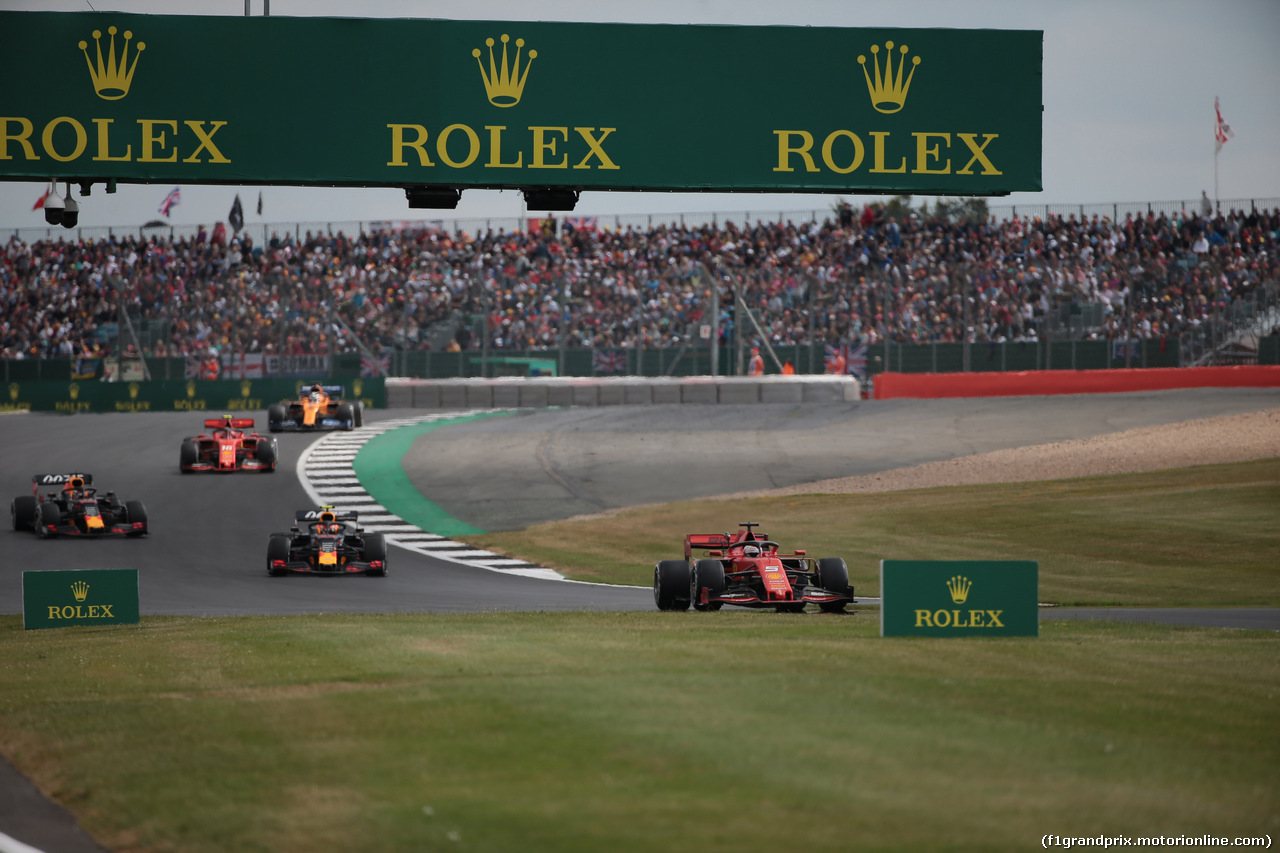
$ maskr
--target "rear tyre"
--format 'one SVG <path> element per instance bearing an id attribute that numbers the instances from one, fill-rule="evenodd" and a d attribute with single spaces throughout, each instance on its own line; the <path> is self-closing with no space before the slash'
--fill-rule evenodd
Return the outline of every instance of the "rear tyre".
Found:
<path id="1" fill-rule="evenodd" d="M 276 432 L 280 430 L 286 417 L 285 407 L 280 404 L 272 404 L 268 410 L 268 427 L 271 432 Z"/>
<path id="2" fill-rule="evenodd" d="M 686 560 L 664 560 L 655 564 L 654 585 L 654 596 L 657 609 L 664 611 L 686 611 L 690 605 L 691 574 L 690 565 Z"/>
<path id="3" fill-rule="evenodd" d="M 264 466 L 264 470 L 269 471 L 274 471 L 278 455 L 278 445 L 276 439 L 274 437 L 267 439 L 259 440 L 256 450 L 256 458 L 259 463 Z"/>
<path id="4" fill-rule="evenodd" d="M 34 495 L 16 497 L 11 504 L 11 512 L 14 530 L 34 530 L 38 506 L 38 502 Z"/>
<path id="5" fill-rule="evenodd" d="M 363 426 L 363 410 L 364 406 L 362 401 L 355 401 L 353 405 L 354 406 L 355 420 L 355 426 L 358 428 Z"/>
<path id="6" fill-rule="evenodd" d="M 195 442 L 183 440 L 180 451 L 180 463 L 183 473 L 189 473 L 188 467 L 197 464 L 198 460 L 198 448 Z"/>
<path id="7" fill-rule="evenodd" d="M 130 532 L 128 535 L 134 537 L 139 537 L 147 534 L 147 513 L 144 504 L 138 500 L 130 500 L 125 502 L 125 520 L 131 524 L 139 522 L 143 524 L 142 530 Z"/>
<path id="8" fill-rule="evenodd" d="M 50 526 L 56 528 L 61 522 L 60 510 L 56 504 L 47 501 L 39 504 L 37 515 L 37 532 L 43 538 L 50 538 L 57 535 L 56 532 L 50 532 Z"/>
<path id="9" fill-rule="evenodd" d="M 270 576 L 282 576 L 287 573 L 286 569 L 273 569 L 273 563 L 278 560 L 288 563 L 290 548 L 289 537 L 284 534 L 272 534 L 269 540 L 267 552 L 267 571 Z"/>
<path id="10" fill-rule="evenodd" d="M 364 541 L 364 559 L 369 562 L 381 561 L 382 569 L 372 569 L 367 573 L 372 576 L 385 577 L 387 573 L 387 549 L 384 535 L 380 533 L 365 534 Z"/>
<path id="11" fill-rule="evenodd" d="M 841 558 L 823 558 L 818 561 L 818 583 L 826 591 L 843 595 L 848 594 L 848 570 L 845 561 Z M 845 611 L 846 601 L 821 603 L 819 607 L 823 613 L 840 613 Z"/>
<path id="12" fill-rule="evenodd" d="M 709 597 L 714 597 L 724 592 L 726 585 L 723 564 L 717 560 L 711 559 L 696 560 L 691 583 L 691 596 L 694 609 L 700 612 L 719 611 L 724 603 L 717 601 L 701 604 L 702 591 L 706 590 Z"/>
<path id="13" fill-rule="evenodd" d="M 338 405 L 336 412 L 337 419 L 345 424 L 345 428 L 349 430 L 355 428 L 356 424 L 356 416 L 354 408 L 350 402 L 345 402 Z"/>

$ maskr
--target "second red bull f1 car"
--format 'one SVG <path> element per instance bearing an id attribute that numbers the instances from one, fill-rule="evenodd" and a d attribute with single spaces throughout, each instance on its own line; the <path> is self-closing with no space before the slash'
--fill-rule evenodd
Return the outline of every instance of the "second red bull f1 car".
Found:
<path id="1" fill-rule="evenodd" d="M 716 611 L 726 604 L 757 608 L 773 608 L 780 612 L 803 612 L 809 602 L 816 604 L 822 612 L 839 613 L 854 600 L 854 589 L 849 584 L 847 564 L 840 558 L 813 559 L 800 548 L 791 553 L 782 553 L 778 544 L 754 529 L 759 523 L 746 522 L 734 533 L 712 534 L 692 534 L 685 537 L 683 560 L 664 560 L 655 564 L 654 585 L 655 602 L 659 610 L 687 610 L 690 606 L 699 611 Z M 707 551 L 706 558 L 693 560 L 694 549 Z"/>
<path id="2" fill-rule="evenodd" d="M 385 576 L 387 572 L 387 552 L 384 534 L 365 532 L 358 524 L 358 513 L 354 511 L 339 512 L 328 506 L 313 510 L 296 511 L 294 524 L 288 533 L 274 533 L 270 535 L 267 552 L 267 570 L 270 575 L 279 576 L 293 573 L 330 575 L 357 574 Z"/>
<path id="3" fill-rule="evenodd" d="M 33 530 L 44 539 L 62 536 L 81 537 L 145 536 L 148 531 L 147 513 L 143 503 L 137 500 L 121 501 L 112 490 L 100 496 L 92 485 L 92 475 L 81 473 L 64 474 L 38 474 L 32 477 L 32 495 L 17 496 L 10 505 L 14 530 Z M 53 487 L 53 491 L 40 494 L 41 487 Z"/>

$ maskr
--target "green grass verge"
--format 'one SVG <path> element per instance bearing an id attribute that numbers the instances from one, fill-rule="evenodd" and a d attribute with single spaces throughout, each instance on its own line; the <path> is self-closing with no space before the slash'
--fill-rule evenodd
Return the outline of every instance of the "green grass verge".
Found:
<path id="1" fill-rule="evenodd" d="M 531 851 L 1030 850 L 1045 835 L 1280 835 L 1280 741 L 1276 737 L 1280 634 L 1101 623 L 1046 623 L 1039 639 L 880 639 L 871 617 L 722 613 L 613 613 L 264 617 L 229 619 L 146 618 L 140 626 L 23 631 L 19 617 L 0 617 L 0 749 L 15 765 L 74 811 L 89 831 L 113 851 Z"/>
<path id="2" fill-rule="evenodd" d="M 575 579 L 649 586 L 655 561 L 682 557 L 683 538 L 687 533 L 732 531 L 740 521 L 756 521 L 785 548 L 802 547 L 812 556 L 844 556 L 859 595 L 878 595 L 880 559 L 1027 559 L 1039 561 L 1040 600 L 1070 605 L 1215 606 L 1277 605 L 1280 592 L 1280 458 L 1246 463 L 1046 482 L 904 491 L 873 495 L 795 496 L 746 500 L 699 500 L 628 510 L 607 518 L 549 523 L 516 532 L 463 536 L 467 542 L 555 569 Z"/>

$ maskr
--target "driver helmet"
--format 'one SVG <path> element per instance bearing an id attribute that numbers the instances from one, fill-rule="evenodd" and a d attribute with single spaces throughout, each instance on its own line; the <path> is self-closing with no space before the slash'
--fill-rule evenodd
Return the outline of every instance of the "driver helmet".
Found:
<path id="1" fill-rule="evenodd" d="M 80 477 L 71 477 L 64 488 L 64 491 L 74 496 L 82 495 L 84 487 L 84 480 Z"/>
<path id="2" fill-rule="evenodd" d="M 758 557 L 760 554 L 760 548 L 755 545 L 746 545 L 743 550 L 744 556 L 749 557 Z"/>
<path id="3" fill-rule="evenodd" d="M 321 394 L 321 386 L 317 384 L 312 386 L 310 390 L 310 398 L 312 402 L 318 402 Z"/>

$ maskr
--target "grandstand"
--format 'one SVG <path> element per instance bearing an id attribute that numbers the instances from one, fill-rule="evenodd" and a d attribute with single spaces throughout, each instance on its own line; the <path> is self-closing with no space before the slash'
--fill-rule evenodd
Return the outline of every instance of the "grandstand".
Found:
<path id="1" fill-rule="evenodd" d="M 225 366 L 283 356 L 324 356 L 331 372 L 424 376 L 497 374 L 552 363 L 559 374 L 743 372 L 743 350 L 757 344 L 770 352 L 768 371 L 824 372 L 831 352 L 855 353 L 850 370 L 1008 370 L 1276 362 L 1277 252 L 1280 248 L 1280 200 L 1235 200 L 1207 212 L 1190 202 L 1023 207 L 937 201 L 933 209 L 900 198 L 855 209 L 842 202 L 826 210 L 594 217 L 251 225 L 233 236 L 197 229 L 20 229 L 10 234 L 0 261 L 0 347 L 5 379 L 112 374 L 102 366 L 130 355 L 147 375 L 170 375 L 216 353 Z"/>

